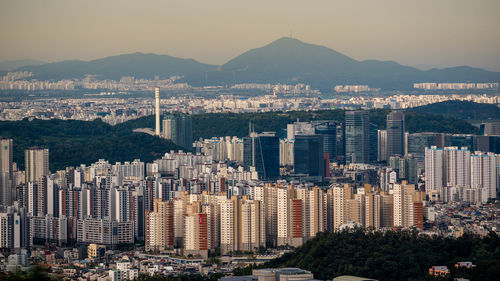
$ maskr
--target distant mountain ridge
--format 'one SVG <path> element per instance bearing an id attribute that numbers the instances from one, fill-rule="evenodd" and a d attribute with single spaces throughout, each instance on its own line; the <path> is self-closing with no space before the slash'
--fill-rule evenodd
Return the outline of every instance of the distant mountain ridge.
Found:
<path id="1" fill-rule="evenodd" d="M 149 54 L 141 53 L 129 54 L 114 56 L 88 61 L 72 60 L 33 66 L 20 67 L 18 71 L 30 71 L 34 73 L 34 78 L 42 80 L 55 79 L 60 79 L 81 78 L 89 74 L 97 75 L 99 79 L 109 79 L 118 80 L 124 76 L 133 76 L 137 78 L 146 78 L 153 79 L 155 75 L 165 78 L 176 75 L 186 75 L 193 72 L 205 71 L 214 69 L 216 66 L 201 63 L 191 59 L 178 58 L 166 55 Z"/>
<path id="2" fill-rule="evenodd" d="M 46 64 L 47 62 L 42 61 L 38 60 L 28 59 L 23 59 L 21 60 L 17 60 L 1 61 L 0 64 L 0 71 L 10 71 L 24 66 L 28 66 Z"/>
<path id="3" fill-rule="evenodd" d="M 87 62 L 81 61 L 66 61 L 36 66 L 28 66 L 17 69 L 30 71 L 35 74 L 34 78 L 41 79 L 54 79 L 77 78 L 82 77 L 87 74 L 95 74 L 102 79 L 112 79 L 116 80 L 123 76 L 133 76 L 139 78 L 153 78 L 156 74 L 163 78 L 175 75 L 182 75 L 186 77 L 182 80 L 195 86 L 212 85 L 231 85 L 237 83 L 284 83 L 289 84 L 304 83 L 321 90 L 330 90 L 333 86 L 341 84 L 366 84 L 373 88 L 380 88 L 388 90 L 411 89 L 414 83 L 421 82 L 500 82 L 500 72 L 495 72 L 464 66 L 423 71 L 413 67 L 401 65 L 392 61 L 384 61 L 372 60 L 358 61 L 326 47 L 305 43 L 299 40 L 287 37 L 283 37 L 262 47 L 249 50 L 220 66 L 204 64 L 191 59 L 182 59 L 165 55 L 161 55 L 137 53 L 104 58 Z"/>

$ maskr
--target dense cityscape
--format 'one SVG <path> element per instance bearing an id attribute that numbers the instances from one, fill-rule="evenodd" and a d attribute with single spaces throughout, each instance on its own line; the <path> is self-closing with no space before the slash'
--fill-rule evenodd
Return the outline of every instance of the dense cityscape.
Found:
<path id="1" fill-rule="evenodd" d="M 479 281 L 500 280 L 500 36 L 500 0 L 338 1 L 246 1 L 18 0 L 0 2 L 0 220 L 0 280 L 149 281 Z"/>
<path id="2" fill-rule="evenodd" d="M 480 135 L 436 133 L 409 133 L 405 131 L 405 114 L 401 109 L 425 102 L 418 95 L 371 99 L 394 109 L 386 116 L 386 130 L 381 130 L 371 123 L 367 110 L 346 110 L 344 122 L 334 120 L 294 121 L 281 132 L 256 132 L 250 121 L 248 137 L 217 136 L 192 142 L 192 117 L 195 99 L 184 99 L 184 107 L 177 98 L 161 102 L 160 89 L 156 88 L 155 102 L 133 100 L 65 100 L 52 103 L 53 111 L 44 111 L 46 119 L 59 118 L 93 120 L 96 112 L 107 112 L 117 119 L 116 112 L 129 109 L 131 118 L 155 114 L 155 127 L 141 129 L 147 133 L 171 141 L 184 150 L 168 152 L 149 164 L 137 159 L 113 164 L 103 159 L 88 166 L 84 164 L 53 172 L 49 171 L 50 150 L 42 147 L 31 147 L 24 152 L 24 171 L 13 160 L 13 139 L 1 138 L 1 157 L 2 169 L 0 246 L 13 250 L 2 266 L 11 273 L 35 263 L 50 265 L 52 274 L 73 278 L 124 280 L 137 278 L 139 274 L 162 275 L 193 273 L 227 273 L 250 262 L 261 263 L 277 257 L 315 237 L 319 233 L 361 228 L 378 230 L 415 229 L 427 236 L 461 237 L 466 232 L 485 237 L 491 231 L 498 231 L 500 210 L 497 199 L 500 176 L 500 122 L 482 123 Z M 4 119 L 40 118 L 35 103 L 42 109 L 48 101 L 19 102 L 33 111 L 19 110 L 17 116 L 10 110 L 3 110 Z M 220 111 L 234 111 L 242 100 L 229 96 L 213 106 Z M 498 105 L 498 97 L 466 96 L 461 100 L 486 101 Z M 290 110 L 305 110 L 299 105 L 309 98 L 297 98 L 297 103 L 288 100 Z M 255 98 L 258 105 L 277 99 L 271 96 Z M 436 102 L 457 97 L 429 96 Z M 215 252 L 226 262 L 211 263 Z M 263 107 L 245 100 L 249 110 Z M 110 123 L 120 123 L 126 120 L 108 119 Z M 242 253 L 254 253 L 252 259 Z M 311 105 L 307 110 L 322 109 Z M 351 108 L 356 108 L 352 98 Z"/>

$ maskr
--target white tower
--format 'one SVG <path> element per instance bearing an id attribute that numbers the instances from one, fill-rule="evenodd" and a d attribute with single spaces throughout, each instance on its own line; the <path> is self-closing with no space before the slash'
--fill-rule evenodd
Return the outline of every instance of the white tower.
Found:
<path id="1" fill-rule="evenodd" d="M 160 135 L 160 89 L 161 88 L 157 87 L 155 89 L 155 110 L 156 120 L 155 125 L 156 123 L 155 131 L 155 135 L 158 136 Z"/>

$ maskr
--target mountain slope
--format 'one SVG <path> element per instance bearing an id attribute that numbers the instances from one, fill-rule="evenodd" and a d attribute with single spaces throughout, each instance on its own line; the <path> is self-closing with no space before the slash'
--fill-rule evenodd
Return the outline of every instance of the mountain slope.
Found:
<path id="1" fill-rule="evenodd" d="M 250 120 L 254 126 L 257 132 L 274 131 L 280 133 L 288 124 L 300 119 L 301 121 L 320 120 L 331 120 L 344 121 L 345 110 L 324 110 L 322 111 L 300 111 L 278 112 L 252 113 L 209 113 L 192 115 L 193 131 L 193 139 L 208 138 L 219 136 L 234 136 L 243 137 L 248 135 L 248 126 Z M 406 130 L 411 133 L 430 131 L 444 133 L 455 133 L 470 134 L 477 133 L 478 129 L 465 121 L 436 115 L 431 115 L 414 112 L 406 112 L 405 117 L 405 122 Z M 154 128 L 154 116 L 152 115 L 128 121 L 114 126 L 118 129 L 129 130 L 137 128 Z M 384 129 L 386 124 L 386 117 L 390 110 L 384 109 L 370 110 L 370 122 L 376 124 L 380 129 Z"/>
<path id="2" fill-rule="evenodd" d="M 491 104 L 487 104 L 477 103 L 466 101 L 454 101 L 448 101 L 437 103 L 427 105 L 410 109 L 407 111 L 412 111 L 427 114 L 439 115 L 443 116 L 447 118 L 470 119 L 476 120 L 495 119 L 500 119 L 500 109 L 498 106 Z"/>
<path id="3" fill-rule="evenodd" d="M 295 75 L 310 74 L 318 75 L 325 71 L 334 71 L 339 72 L 357 63 L 357 61 L 328 48 L 320 46 L 304 43 L 296 39 L 288 38 L 281 38 L 263 47 L 250 50 L 231 60 L 222 66 L 222 70 L 227 71 L 250 71 L 256 73 L 261 73 L 262 77 L 267 73 L 274 73 L 278 75 Z"/>
<path id="4" fill-rule="evenodd" d="M 29 66 L 18 68 L 19 71 L 30 71 L 34 73 L 34 78 L 42 80 L 49 79 L 58 79 L 81 78 L 88 74 L 93 74 L 97 75 L 99 79 L 109 79 L 118 80 L 123 76 L 133 76 L 137 78 L 147 78 L 152 79 L 156 74 L 163 78 L 167 78 L 174 75 L 185 75 L 190 73 L 201 72 L 214 69 L 215 66 L 200 63 L 192 59 L 185 59 L 164 55 L 138 53 L 128 54 L 108 57 L 91 61 L 65 61 L 34 66 Z"/>
<path id="5" fill-rule="evenodd" d="M 14 145 L 13 158 L 20 168 L 24 169 L 24 150 L 32 146 L 38 146 L 49 148 L 49 156 L 50 170 L 54 172 L 69 166 L 77 166 L 81 164 L 90 164 L 101 159 L 106 159 L 111 163 L 129 161 L 139 158 L 145 162 L 151 162 L 155 159 L 159 158 L 166 152 L 180 148 L 168 140 L 141 133 L 135 133 L 130 129 L 110 125 L 103 122 L 99 119 L 92 121 L 62 120 L 55 119 L 49 120 L 41 120 L 35 119 L 30 121 L 26 118 L 19 121 L 0 121 L 0 136 L 6 138 L 12 138 Z"/>
<path id="6" fill-rule="evenodd" d="M 99 79 L 112 79 L 117 80 L 124 76 L 134 76 L 138 78 L 153 78 L 156 74 L 163 78 L 175 75 L 184 75 L 183 81 L 195 86 L 214 85 L 231 85 L 237 83 L 284 83 L 289 84 L 304 83 L 324 91 L 330 91 L 333 86 L 343 84 L 366 84 L 373 88 L 381 88 L 385 90 L 411 90 L 415 82 L 500 82 L 500 72 L 495 72 L 464 66 L 441 69 L 432 69 L 425 71 L 412 67 L 401 65 L 395 62 L 374 60 L 358 61 L 326 47 L 305 43 L 296 39 L 284 37 L 259 48 L 252 49 L 230 60 L 220 67 L 200 63 L 194 60 L 175 58 L 170 56 L 138 53 L 104 58 L 88 62 L 82 61 L 66 61 L 36 66 L 28 66 L 17 69 L 30 71 L 34 73 L 36 79 L 59 79 L 83 77 L 87 74 L 97 74 Z"/>
<path id="7" fill-rule="evenodd" d="M 202 75 L 196 74 L 186 77 L 187 82 L 196 85 L 212 84 L 217 85 L 254 82 L 261 83 L 306 83 L 322 90 L 328 90 L 338 84 L 367 84 L 371 87 L 387 89 L 410 89 L 415 82 L 433 81 L 440 82 L 462 82 L 466 81 L 485 82 L 493 82 L 500 81 L 500 73 L 487 71 L 480 69 L 468 67 L 460 67 L 422 71 L 413 67 L 404 66 L 392 61 L 379 61 L 375 60 L 357 61 L 333 50 L 322 46 L 308 44 L 295 39 L 285 37 L 277 40 L 265 46 L 250 50 L 231 60 L 216 70 L 207 72 Z"/>
<path id="8" fill-rule="evenodd" d="M 1 61 L 0 64 L 0 71 L 9 71 L 25 66 L 32 66 L 37 65 L 46 64 L 46 62 L 37 60 L 29 59 L 24 59 L 22 60 L 17 60 Z"/>

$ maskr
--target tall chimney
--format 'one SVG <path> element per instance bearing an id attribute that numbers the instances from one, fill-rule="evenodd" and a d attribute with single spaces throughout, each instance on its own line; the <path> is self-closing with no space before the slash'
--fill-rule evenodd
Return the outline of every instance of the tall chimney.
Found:
<path id="1" fill-rule="evenodd" d="M 157 87 L 155 89 L 155 113 L 156 117 L 155 121 L 156 126 L 155 127 L 155 135 L 158 136 L 160 135 L 160 89 L 161 88 Z"/>

